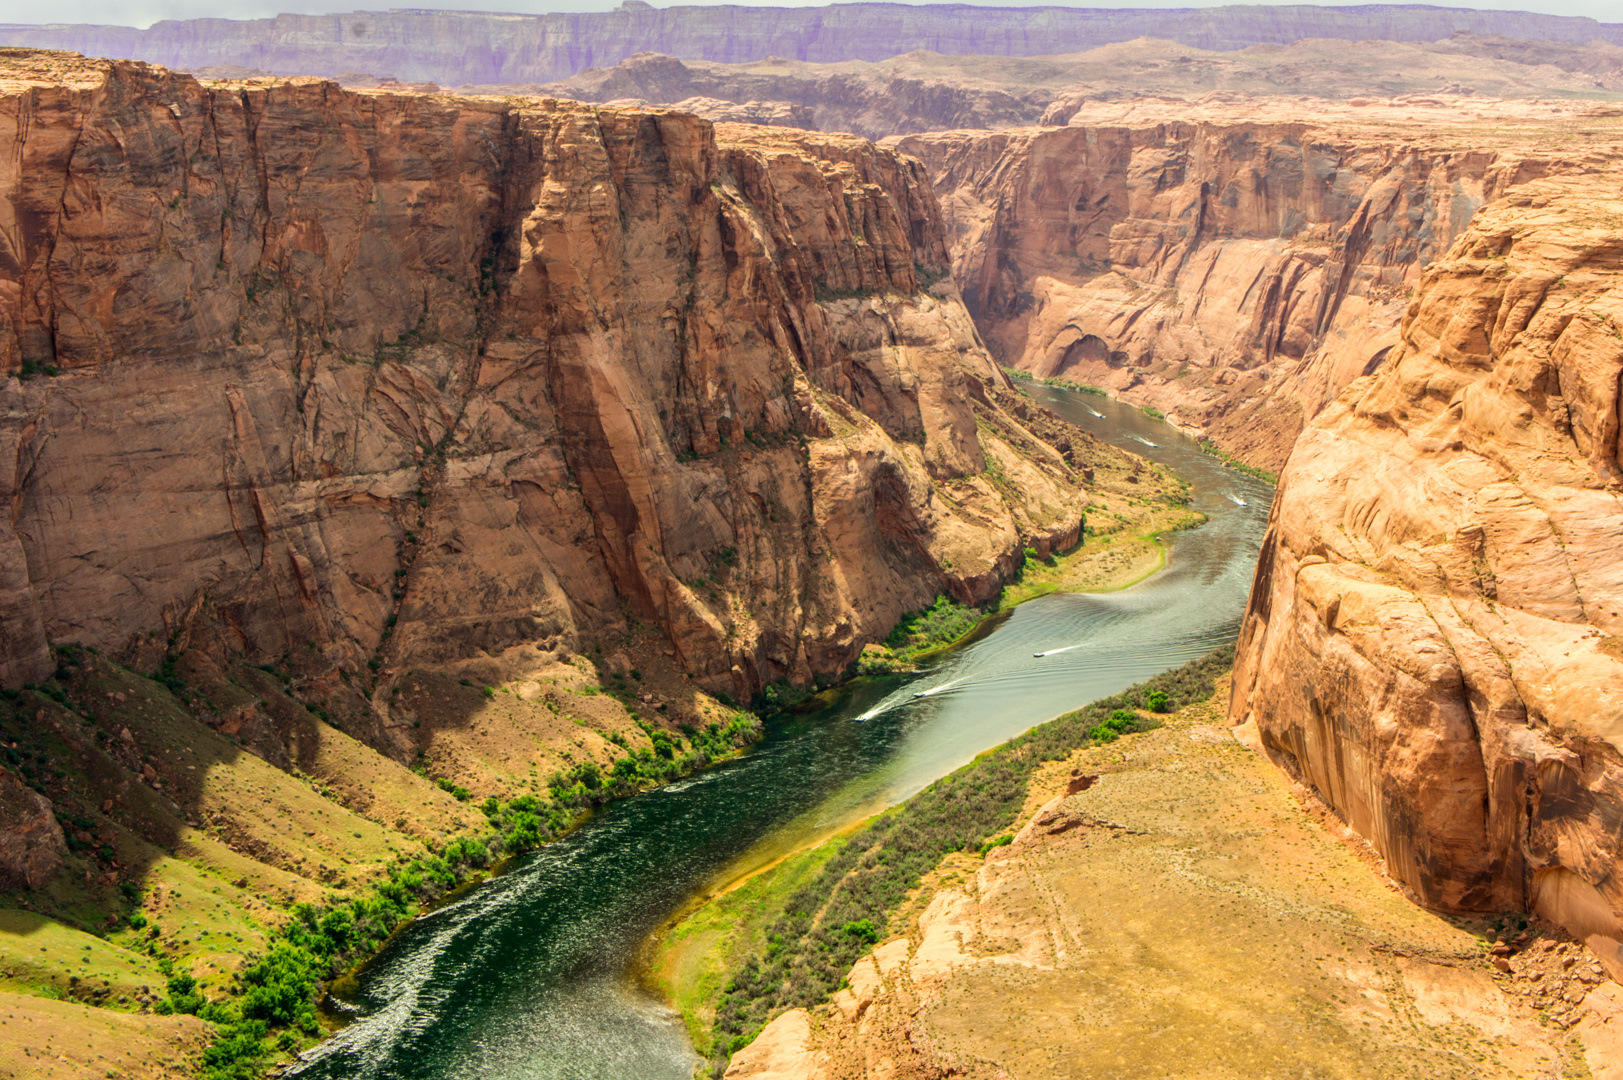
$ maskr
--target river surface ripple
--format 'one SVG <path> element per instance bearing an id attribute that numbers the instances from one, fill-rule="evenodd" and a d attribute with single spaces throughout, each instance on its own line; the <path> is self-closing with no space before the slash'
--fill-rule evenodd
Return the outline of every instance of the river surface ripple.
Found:
<path id="1" fill-rule="evenodd" d="M 1194 507 L 1211 518 L 1202 528 L 1170 537 L 1168 568 L 1134 588 L 1111 594 L 1055 594 L 1028 602 L 918 676 L 853 684 L 830 709 L 772 722 L 763 741 L 739 759 L 607 807 L 581 828 L 408 927 L 361 976 L 350 1023 L 290 1072 L 304 1080 L 465 1080 L 690 1080 L 697 1061 L 677 1015 L 636 981 L 637 960 L 649 935 L 693 899 L 909 796 L 983 751 L 1049 718 L 1202 655 L 1236 636 L 1273 493 L 1266 484 L 1226 468 L 1167 425 L 1112 400 L 1037 386 L 1030 391 L 1038 401 L 1105 440 L 1169 466 L 1192 485 Z"/>

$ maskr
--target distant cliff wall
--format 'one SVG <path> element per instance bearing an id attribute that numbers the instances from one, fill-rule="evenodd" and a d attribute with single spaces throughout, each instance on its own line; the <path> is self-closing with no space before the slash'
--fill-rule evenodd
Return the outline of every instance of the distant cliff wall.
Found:
<path id="1" fill-rule="evenodd" d="M 1278 469 L 1303 425 L 1353 379 L 1373 369 L 1397 342 L 1397 327 L 1425 263 L 1440 256 L 1478 208 L 1513 184 L 1544 173 L 1549 163 L 1512 152 L 1426 145 L 1409 135 L 1341 133 L 1301 119 L 1268 123 L 1201 119 L 1187 121 L 1097 125 L 1073 119 L 1069 127 L 992 133 L 946 132 L 903 137 L 893 145 L 925 162 L 944 208 L 957 281 L 989 346 L 999 361 L 1037 374 L 1104 386 L 1139 404 L 1154 405 L 1257 465 Z"/>
<path id="2" fill-rule="evenodd" d="M 651 50 L 685 59 L 737 63 L 775 56 L 812 61 L 878 60 L 920 49 L 949 54 L 1032 56 L 1078 51 L 1150 35 L 1198 48 L 1224 50 L 1318 38 L 1433 42 L 1459 32 L 1567 42 L 1606 41 L 1623 44 L 1623 26 L 1577 17 L 1402 5 L 1370 5 L 1357 7 L 1237 6 L 1193 10 L 1034 8 L 856 3 L 807 8 L 697 7 L 658 8 L 631 2 L 612 12 L 530 15 L 421 10 L 280 16 L 256 20 L 202 19 L 158 22 L 148 29 L 96 25 L 0 26 L 0 43 L 75 50 L 90 55 L 139 59 L 185 70 L 214 65 L 240 65 L 281 74 L 335 75 L 359 70 L 445 85 L 547 82 Z"/>

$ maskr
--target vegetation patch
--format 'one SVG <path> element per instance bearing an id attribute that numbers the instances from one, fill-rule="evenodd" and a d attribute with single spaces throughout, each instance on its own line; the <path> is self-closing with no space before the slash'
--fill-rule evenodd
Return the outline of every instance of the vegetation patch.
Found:
<path id="1" fill-rule="evenodd" d="M 1203 452 L 1220 460 L 1228 467 L 1272 485 L 1278 485 L 1278 474 L 1246 463 L 1224 450 L 1209 438 L 1200 442 L 1200 448 Z"/>
<path id="2" fill-rule="evenodd" d="M 697 769 L 754 741 L 760 734 L 759 719 L 739 711 L 727 722 L 686 729 L 687 745 L 658 730 L 651 735 L 653 743 L 617 760 L 608 771 L 588 762 L 550 778 L 548 800 L 525 794 L 504 803 L 491 796 L 481 807 L 492 827 L 484 835 L 455 838 L 436 852 L 397 863 L 388 870 L 387 878 L 354 898 L 321 905 L 297 904 L 291 920 L 271 936 L 265 953 L 246 967 L 230 987 L 232 998 L 207 1001 L 187 975 L 174 975 L 159 1011 L 191 1013 L 218 1025 L 218 1036 L 203 1058 L 205 1080 L 250 1080 L 261 1075 L 272 1055 L 292 1052 L 321 1032 L 316 1006 L 324 985 L 378 950 L 410 917 L 479 876 L 502 859 L 529 852 L 574 826 L 582 811 Z"/>
<path id="3" fill-rule="evenodd" d="M 1209 698 L 1219 677 L 1233 665 L 1231 645 L 1122 692 L 1056 718 L 988 752 L 852 834 L 813 879 L 790 895 L 781 916 L 767 929 L 764 947 L 746 956 L 729 978 L 715 1012 L 713 1062 L 719 1076 L 727 1057 L 749 1043 L 772 1017 L 790 1008 L 818 1005 L 837 989 L 854 962 L 876 942 L 891 935 L 890 915 L 925 875 L 950 853 L 991 851 L 1009 834 L 1026 799 L 1029 778 L 1042 763 L 1062 760 L 1080 747 L 1159 726 L 1149 713 L 1170 712 Z"/>
<path id="4" fill-rule="evenodd" d="M 786 907 L 790 897 L 814 878 L 841 849 L 846 839 L 837 837 L 797 854 L 708 901 L 673 927 L 660 941 L 654 964 L 656 978 L 683 1018 L 696 1051 L 710 1057 L 715 1005 L 734 969 L 747 957 L 766 947 L 765 930 Z"/>
<path id="5" fill-rule="evenodd" d="M 1031 373 L 1010 367 L 1002 368 L 1010 377 L 1070 391 L 1102 397 L 1110 397 L 1109 392 L 1103 388 L 1093 385 L 1062 378 L 1039 378 Z"/>

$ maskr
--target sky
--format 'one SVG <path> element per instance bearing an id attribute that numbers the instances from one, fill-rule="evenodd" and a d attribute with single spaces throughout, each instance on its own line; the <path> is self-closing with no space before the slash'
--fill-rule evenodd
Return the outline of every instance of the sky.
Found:
<path id="1" fill-rule="evenodd" d="M 605 10 L 618 6 L 618 0 L 397 0 L 346 3 L 318 0 L 237 0 L 223 3 L 219 0 L 0 0 L 0 22 L 33 23 L 78 22 L 144 26 L 165 18 L 221 17 L 243 19 L 264 17 L 284 12 L 313 13 L 412 7 L 532 13 Z M 1623 5 L 1617 0 L 1483 0 L 1473 3 L 1436 3 L 1432 6 L 1535 11 L 1563 15 L 1585 15 L 1607 22 L 1623 22 Z M 1169 8 L 1220 6 L 1203 0 L 1127 0 L 1119 4 L 1054 6 Z M 757 5 L 802 6 L 797 0 L 737 0 Z M 1043 0 L 1023 0 L 1016 4 L 999 4 L 995 6 L 1023 6 L 1039 4 Z M 655 2 L 656 7 L 680 6 L 674 3 Z M 984 3 L 988 0 L 952 0 L 956 2 Z M 704 3 L 708 0 L 682 0 L 686 3 Z M 1296 0 L 1273 0 L 1287 4 Z"/>

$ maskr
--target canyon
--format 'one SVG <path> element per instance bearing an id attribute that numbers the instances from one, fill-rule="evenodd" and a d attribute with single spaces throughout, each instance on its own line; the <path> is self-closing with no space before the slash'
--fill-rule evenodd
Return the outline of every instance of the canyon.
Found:
<path id="1" fill-rule="evenodd" d="M 1177 481 L 1034 406 L 1003 371 L 1108 391 L 1280 480 L 1226 699 L 1117 747 L 1085 748 L 1034 783 L 1006 849 L 950 855 L 833 1003 L 780 1016 L 727 1075 L 781 1076 L 1071 1074 L 1117 1017 L 1035 1046 L 986 1002 L 1017 998 L 1039 1012 L 1083 994 L 1095 1020 L 1148 987 L 1129 970 L 1136 924 L 1082 929 L 1092 905 L 1130 909 L 1144 858 L 1186 923 L 1156 961 L 1170 971 L 1201 955 L 1245 981 L 1245 950 L 1286 938 L 1300 1024 L 1279 1035 L 1276 1053 L 1300 1058 L 1316 1030 L 1356 1075 L 1392 1072 L 1391 1049 L 1444 1063 L 1454 1033 L 1484 1075 L 1608 1068 L 1622 1013 L 1623 890 L 1615 874 L 1623 815 L 1623 263 L 1623 110 L 1606 101 L 1536 96 L 1556 84 L 1606 93 L 1621 66 L 1607 28 L 1511 14 L 1441 12 L 1390 8 L 1388 31 L 1447 74 L 1502 60 L 1494 94 L 1432 77 L 1395 86 L 1314 70 L 1281 94 L 1267 86 L 1344 48 L 1199 12 L 1118 13 L 1122 33 L 1161 35 L 1070 57 L 1017 58 L 868 57 L 828 22 L 809 39 L 784 11 L 711 56 L 700 16 L 627 5 L 594 21 L 659 25 L 618 55 L 533 49 L 523 71 L 464 47 L 494 16 L 367 15 L 375 55 L 350 51 L 338 19 L 235 24 L 223 78 L 23 48 L 0 55 L 0 462 L 0 731 L 12 752 L 0 769 L 0 877 L 34 905 L 5 926 L 93 956 L 100 983 L 12 948 L 0 955 L 8 988 L 62 983 L 75 1002 L 5 1001 L 58 1033 L 87 1025 L 94 1002 L 157 1003 L 164 977 L 151 953 L 107 945 L 81 913 L 129 910 L 119 884 L 139 882 L 171 953 L 220 988 L 287 912 L 482 826 L 477 800 L 545 794 L 545 776 L 602 768 L 742 721 L 734 703 L 839 678 L 902 619 L 938 598 L 987 605 L 1027 562 L 1079 544 L 1090 519 L 1178 501 Z M 60 42 L 191 63 L 186 30 L 162 23 L 143 38 L 57 27 Z M 196 1059 L 198 1026 L 155 1018 L 92 1044 L 100 1054 L 130 1037 Z M 335 82 L 254 74 L 288 68 L 467 83 L 459 95 L 363 75 Z M 1219 1033 L 1183 1025 L 1191 1055 L 1246 1074 Z M 1352 908 L 1325 910 L 1293 880 L 1335 878 Z M 1198 805 L 1233 807 L 1233 836 L 1209 836 Z M 1473 32 L 1528 31 L 1550 41 L 1446 37 L 1469 15 Z M 1245 923 L 1227 930 L 1198 914 L 1219 893 Z M 1176 813 L 1156 808 L 1170 776 L 1196 794 Z M 426 26 L 438 61 L 438 69 L 401 42 Z M 1332 38 L 1341 15 L 1318 8 L 1311 34 Z M 1276 32 L 1295 44 L 1219 54 Z M 1199 845 L 1195 879 L 1166 850 Z M 1164 1001 L 1180 1017 L 1203 1006 L 1194 991 Z M 954 51 L 950 22 L 918 48 Z"/>
<path id="2" fill-rule="evenodd" d="M 37 681 L 52 670 L 48 642 L 73 640 L 152 668 L 167 645 L 202 624 L 255 661 L 292 654 L 388 679 L 399 666 L 532 647 L 556 650 L 641 619 L 667 635 L 678 665 L 709 688 L 745 700 L 774 680 L 832 674 L 939 592 L 981 603 L 1009 576 L 1023 548 L 1074 544 L 1086 505 L 1072 461 L 1119 473 L 1135 467 L 1119 453 L 1043 444 L 997 403 L 1010 397 L 942 270 L 946 255 L 933 196 L 916 165 L 854 139 L 722 129 L 685 115 L 351 94 L 321 82 L 205 86 L 159 69 L 31 55 L 12 58 L 7 275 L 0 363 L 24 378 L 7 381 L 5 588 L 7 682 Z"/>
<path id="3" fill-rule="evenodd" d="M 1000 362 L 1036 375 L 1096 385 L 1156 409 L 1248 462 L 1277 471 L 1303 426 L 1354 379 L 1375 369 L 1390 352 L 1423 267 L 1445 253 L 1477 211 L 1520 183 L 1571 167 L 1572 156 L 1614 154 L 1622 127 L 1612 107 L 1575 104 L 1567 116 L 1510 102 L 1466 104 L 1443 109 L 1392 102 L 1315 103 L 1310 119 L 1299 103 L 1268 100 L 1150 101 L 1056 103 L 1065 127 L 984 135 L 968 132 L 907 136 L 886 142 L 926 162 L 947 218 L 955 277 L 989 347 Z"/>
<path id="4" fill-rule="evenodd" d="M 595 803 L 701 766 L 759 735 L 759 723 L 735 707 L 771 688 L 837 678 L 908 613 L 939 597 L 986 604 L 1029 558 L 1077 544 L 1090 510 L 1176 502 L 1182 485 L 1162 471 L 1029 407 L 985 352 L 950 279 L 937 204 L 918 164 L 853 137 L 720 125 L 670 110 L 606 110 L 558 100 L 499 101 L 346 90 L 317 79 L 210 82 L 135 63 L 14 49 L 1 56 L 0 411 L 8 513 L 0 536 L 4 869 L 13 897 L 0 943 L 4 987 L 70 1000 L 44 1006 L 11 994 L 25 1057 L 73 1044 L 73 1059 L 195 1059 L 203 1041 L 186 1021 L 97 1027 L 94 1006 L 169 1007 L 176 967 L 217 996 L 288 927 L 289 910 L 428 868 L 422 899 L 494 858 L 479 835 L 498 823 L 522 845 L 563 830 Z"/>

